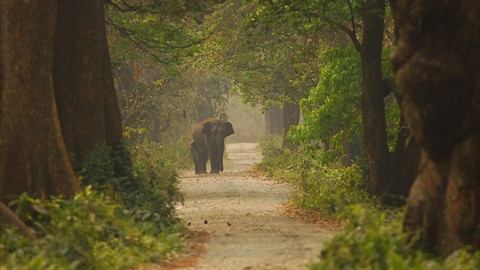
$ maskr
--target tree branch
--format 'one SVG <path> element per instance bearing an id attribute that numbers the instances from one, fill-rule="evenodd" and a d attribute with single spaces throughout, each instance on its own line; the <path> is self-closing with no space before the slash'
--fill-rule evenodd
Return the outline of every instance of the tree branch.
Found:
<path id="1" fill-rule="evenodd" d="M 13 227 L 17 227 L 22 234 L 27 237 L 32 241 L 34 241 L 37 239 L 32 230 L 14 213 L 2 202 L 0 202 L 0 223 L 9 224 L 15 226 Z"/>
<path id="2" fill-rule="evenodd" d="M 339 29 L 347 34 L 347 35 L 351 40 L 355 48 L 358 52 L 360 52 L 362 46 L 356 35 L 355 31 L 354 31 L 351 29 L 350 29 L 344 25 L 331 19 L 327 17 L 323 18 L 330 24 Z"/>

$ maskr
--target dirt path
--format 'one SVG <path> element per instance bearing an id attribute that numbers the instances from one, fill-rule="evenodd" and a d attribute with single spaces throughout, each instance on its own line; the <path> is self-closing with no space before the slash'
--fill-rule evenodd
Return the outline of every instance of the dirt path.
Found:
<path id="1" fill-rule="evenodd" d="M 185 204 L 178 209 L 179 216 L 187 222 L 189 229 L 203 236 L 206 241 L 203 245 L 204 250 L 196 261 L 196 265 L 181 269 L 306 269 L 305 264 L 317 257 L 323 242 L 333 236 L 333 232 L 318 225 L 305 224 L 282 213 L 281 208 L 288 200 L 292 187 L 286 184 L 270 180 L 260 176 L 255 176 L 246 171 L 252 168 L 252 164 L 261 160 L 261 155 L 257 152 L 255 144 L 241 143 L 227 145 L 227 157 L 225 161 L 225 172 L 218 175 L 207 175 L 195 176 L 192 171 L 181 173 L 180 186 L 185 195 Z"/>

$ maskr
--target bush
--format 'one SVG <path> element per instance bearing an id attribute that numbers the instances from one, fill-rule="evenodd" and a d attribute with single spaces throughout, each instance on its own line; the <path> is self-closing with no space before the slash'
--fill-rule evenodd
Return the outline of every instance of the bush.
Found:
<path id="1" fill-rule="evenodd" d="M 266 174 L 292 183 L 297 187 L 296 191 L 293 196 L 293 202 L 300 207 L 318 210 L 322 212 L 326 217 L 334 218 L 343 212 L 346 207 L 351 204 L 364 203 L 372 202 L 366 192 L 366 185 L 363 170 L 354 164 L 350 167 L 345 167 L 335 162 L 324 164 L 318 156 L 322 154 L 322 151 L 313 152 L 302 147 L 294 152 L 288 149 L 281 148 L 281 138 L 275 137 L 270 137 L 263 140 L 260 144 L 264 158 L 257 168 L 264 170 Z"/>
<path id="2" fill-rule="evenodd" d="M 457 251 L 444 260 L 439 259 L 422 252 L 414 250 L 408 243 L 405 235 L 401 229 L 401 223 L 403 219 L 403 215 L 400 210 L 377 209 L 360 205 L 351 205 L 345 213 L 349 222 L 344 231 L 332 239 L 326 246 L 322 252 L 320 262 L 311 265 L 310 269 L 320 270 L 325 269 L 331 270 L 338 269 L 404 270 L 413 269 L 423 270 L 428 269 L 436 270 L 445 269 L 480 269 L 480 252 L 472 252 L 467 249 L 462 249 Z"/>
<path id="3" fill-rule="evenodd" d="M 146 142 L 142 144 L 138 144 L 132 147 L 132 151 L 133 159 L 135 160 L 137 156 L 147 151 L 151 156 L 155 156 L 161 160 L 165 167 L 176 169 L 190 168 L 193 164 L 189 148 L 190 142 L 191 140 L 189 136 L 182 136 L 177 138 L 167 137 L 163 138 L 162 143 L 150 142 Z"/>
<path id="4" fill-rule="evenodd" d="M 136 221 L 116 203 L 92 192 L 91 188 L 87 187 L 72 199 L 67 200 L 57 197 L 44 201 L 23 195 L 12 204 L 20 218 L 26 222 L 35 232 L 39 239 L 33 243 L 11 228 L 1 228 L 0 241 L 0 259 L 2 263 L 0 269 L 128 269 L 137 264 L 144 262 L 155 262 L 165 257 L 181 246 L 177 226 L 156 234 L 156 226 L 149 222 Z"/>
<path id="5" fill-rule="evenodd" d="M 82 168 L 78 173 L 83 186 L 91 185 L 94 191 L 106 195 L 122 205 L 129 214 L 133 216 L 138 220 L 154 222 L 160 232 L 164 228 L 174 224 L 178 221 L 174 214 L 176 204 L 183 201 L 178 188 L 176 169 L 178 159 L 172 158 L 174 152 L 173 147 L 177 144 L 171 144 L 167 147 L 154 143 L 135 146 L 131 158 L 133 165 L 127 170 L 120 170 L 129 173 L 121 175 L 116 174 L 115 161 L 115 157 L 112 158 L 110 148 L 103 146 L 97 147 L 88 157 Z"/>
<path id="6" fill-rule="evenodd" d="M 16 201 L 11 203 L 12 209 L 37 233 L 39 240 L 33 243 L 11 228 L 0 228 L 0 269 L 127 269 L 144 262 L 156 262 L 180 248 L 182 244 L 179 232 L 182 226 L 175 214 L 175 205 L 183 200 L 177 185 L 177 175 L 175 170 L 181 159 L 172 149 L 177 144 L 173 143 L 166 147 L 156 144 L 137 146 L 131 158 L 129 150 L 123 146 L 113 152 L 106 146 L 99 146 L 88 156 L 86 162 L 76 170 L 84 190 L 72 199 L 54 198 L 43 201 L 23 195 Z"/>
<path id="7" fill-rule="evenodd" d="M 165 149 L 156 144 L 149 144 L 136 149 L 133 156 L 134 164 L 134 168 L 135 188 L 128 188 L 121 192 L 122 199 L 126 208 L 131 210 L 134 215 L 139 219 L 152 221 L 161 229 L 166 226 L 169 226 L 178 221 L 175 215 L 175 204 L 183 202 L 183 198 L 180 193 L 178 186 L 178 176 L 176 172 L 175 163 L 170 159 L 169 155 L 165 155 Z"/>
<path id="8" fill-rule="evenodd" d="M 343 213 L 349 205 L 361 203 L 366 204 L 373 203 L 366 191 L 363 178 L 363 174 L 358 166 L 347 167 L 337 164 L 328 165 L 324 165 L 313 168 L 307 173 L 303 173 L 299 179 L 297 185 L 299 187 L 293 198 L 297 205 L 302 207 L 321 211 L 327 217 L 334 218 Z"/>

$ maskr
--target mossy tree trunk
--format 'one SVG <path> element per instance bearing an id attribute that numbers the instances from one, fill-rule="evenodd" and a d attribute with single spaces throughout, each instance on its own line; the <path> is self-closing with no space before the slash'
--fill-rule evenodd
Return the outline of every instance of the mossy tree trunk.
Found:
<path id="1" fill-rule="evenodd" d="M 471 245 L 480 248 L 480 153 L 479 148 L 480 132 L 480 55 L 479 2 L 475 0 L 458 1 L 454 0 L 443 1 L 429 0 L 392 0 L 397 23 L 399 46 L 392 59 L 392 66 L 403 96 L 402 108 L 407 124 L 422 148 L 420 172 L 410 191 L 404 225 L 404 230 L 411 234 L 420 236 L 419 243 L 426 249 L 442 256 L 446 256 L 463 245 Z"/>

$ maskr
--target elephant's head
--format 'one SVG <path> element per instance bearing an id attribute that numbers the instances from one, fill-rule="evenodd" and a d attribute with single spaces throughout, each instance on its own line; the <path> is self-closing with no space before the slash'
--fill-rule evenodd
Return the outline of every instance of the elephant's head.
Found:
<path id="1" fill-rule="evenodd" d="M 233 125 L 229 122 L 224 121 L 216 119 L 211 119 L 206 121 L 205 121 L 203 125 L 202 133 L 212 138 L 217 139 L 224 138 L 230 135 L 234 134 Z"/>

